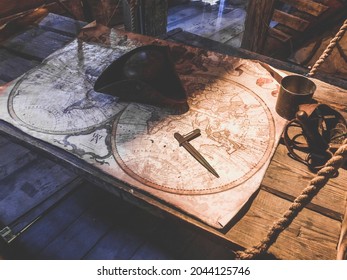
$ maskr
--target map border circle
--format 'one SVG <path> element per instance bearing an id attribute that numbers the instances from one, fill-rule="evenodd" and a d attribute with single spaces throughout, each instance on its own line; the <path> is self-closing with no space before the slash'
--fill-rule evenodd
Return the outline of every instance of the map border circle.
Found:
<path id="1" fill-rule="evenodd" d="M 179 189 L 158 184 L 140 176 L 128 167 L 119 154 L 116 145 L 116 138 L 117 128 L 120 118 L 124 112 L 123 110 L 115 120 L 112 126 L 111 144 L 112 150 L 112 154 L 119 165 L 124 172 L 136 180 L 143 184 L 152 188 L 170 193 L 181 195 L 199 195 L 217 193 L 222 192 L 226 190 L 234 188 L 238 186 L 246 181 L 258 172 L 269 158 L 273 150 L 275 139 L 275 126 L 274 119 L 269 108 L 259 95 L 258 95 L 252 90 L 237 82 L 230 79 L 224 78 L 218 78 L 235 84 L 251 94 L 261 105 L 267 117 L 269 125 L 269 140 L 267 144 L 267 147 L 258 163 L 253 167 L 246 173 L 241 177 L 235 180 L 221 186 L 216 187 L 207 189 Z M 211 74 L 206 75 L 202 74 L 197 75 L 211 77 Z"/>

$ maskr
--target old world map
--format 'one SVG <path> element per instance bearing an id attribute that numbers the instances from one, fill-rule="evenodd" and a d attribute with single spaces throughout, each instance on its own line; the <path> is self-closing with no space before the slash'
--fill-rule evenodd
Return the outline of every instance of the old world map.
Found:
<path id="1" fill-rule="evenodd" d="M 183 113 L 169 107 L 124 102 L 117 97 L 94 91 L 93 86 L 97 78 L 111 62 L 138 46 L 142 46 L 141 40 L 134 40 L 112 30 L 113 41 L 107 46 L 75 40 L 49 57 L 39 66 L 28 72 L 8 86 L 0 88 L 0 118 L 32 136 L 65 150 L 91 165 L 101 172 L 110 175 L 117 182 L 147 193 L 217 228 L 224 227 L 259 187 L 286 121 L 277 116 L 274 109 L 275 98 L 273 93 L 277 85 L 265 70 L 255 62 L 234 58 L 224 55 L 184 46 L 170 45 L 175 66 L 188 96 L 187 109 Z M 198 128 L 202 134 L 189 142 L 218 173 L 218 178 L 200 164 L 174 137 L 175 132 L 185 135 Z M 157 40 L 156 44 L 167 44 Z"/>
<path id="2" fill-rule="evenodd" d="M 93 85 L 97 77 L 105 66 L 111 63 L 111 61 L 122 54 L 126 50 L 119 49 L 115 50 L 110 48 L 97 47 L 93 45 L 83 44 L 80 51 L 78 44 L 71 44 L 62 50 L 57 52 L 37 68 L 35 68 L 22 76 L 12 89 L 8 102 L 9 106 L 9 111 L 13 119 L 34 130 L 41 132 L 52 134 L 74 134 L 91 130 L 110 119 L 122 109 L 124 108 L 124 104 L 119 103 L 114 97 L 93 91 Z"/>
<path id="3" fill-rule="evenodd" d="M 183 114 L 176 115 L 168 109 L 134 103 L 129 105 L 122 113 L 115 123 L 113 131 L 113 151 L 117 161 L 124 170 L 131 176 L 152 187 L 170 192 L 184 194 L 203 194 L 217 192 L 234 187 L 245 181 L 261 167 L 269 156 L 274 143 L 274 126 L 271 114 L 264 102 L 252 91 L 239 84 L 227 79 L 221 80 L 209 75 L 200 75 L 183 80 L 189 91 L 189 111 Z M 216 178 L 194 159 L 189 153 L 179 146 L 174 137 L 175 132 L 186 134 L 195 129 L 201 129 L 201 136 L 190 142 L 217 171 L 220 177 Z M 211 83 L 212 78 L 215 82 Z"/>

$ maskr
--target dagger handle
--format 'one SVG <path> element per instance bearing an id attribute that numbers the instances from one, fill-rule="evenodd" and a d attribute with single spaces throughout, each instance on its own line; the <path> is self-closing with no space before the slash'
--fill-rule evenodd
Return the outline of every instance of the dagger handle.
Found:
<path id="1" fill-rule="evenodd" d="M 174 132 L 174 138 L 179 142 L 179 146 L 181 146 L 183 142 L 187 141 L 186 140 L 180 133 L 176 132 L 175 134 Z"/>
<path id="2" fill-rule="evenodd" d="M 194 129 L 193 131 L 185 135 L 184 136 L 178 133 L 179 132 L 174 133 L 174 136 L 177 141 L 178 141 L 180 146 L 181 146 L 183 142 L 189 142 L 189 141 L 194 139 L 201 135 L 201 133 L 200 129 Z"/>

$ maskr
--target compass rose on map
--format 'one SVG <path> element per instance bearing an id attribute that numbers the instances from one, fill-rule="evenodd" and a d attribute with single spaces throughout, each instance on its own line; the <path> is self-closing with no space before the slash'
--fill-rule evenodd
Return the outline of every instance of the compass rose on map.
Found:
<path id="1" fill-rule="evenodd" d="M 208 75 L 197 74 L 183 78 L 188 94 L 189 111 L 180 115 L 174 114 L 170 109 L 134 103 L 129 104 L 114 123 L 112 135 L 112 146 L 113 154 L 117 162 L 127 174 L 146 185 L 164 191 L 179 194 L 204 194 L 220 192 L 235 187 L 244 182 L 257 172 L 268 159 L 274 144 L 274 124 L 271 113 L 261 98 L 249 89 L 231 80 L 218 78 Z M 197 128 L 201 129 L 201 136 L 190 142 L 216 170 L 221 178 L 214 177 L 186 151 L 180 148 L 173 134 L 179 132 L 184 135 Z"/>

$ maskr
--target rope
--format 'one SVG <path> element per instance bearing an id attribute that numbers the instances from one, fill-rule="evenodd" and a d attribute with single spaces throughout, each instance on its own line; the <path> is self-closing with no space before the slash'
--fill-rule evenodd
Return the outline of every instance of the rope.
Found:
<path id="1" fill-rule="evenodd" d="M 345 139 L 342 144 L 332 157 L 309 183 L 307 187 L 302 192 L 294 201 L 287 211 L 283 215 L 271 228 L 264 239 L 260 241 L 260 243 L 244 251 L 236 252 L 237 258 L 246 260 L 255 258 L 266 252 L 269 248 L 277 239 L 280 233 L 290 225 L 293 220 L 298 214 L 312 199 L 329 180 L 337 174 L 338 170 L 344 163 L 347 159 L 347 139 Z"/>
<path id="2" fill-rule="evenodd" d="M 135 21 L 136 16 L 138 1 L 139 0 L 128 0 L 129 7 L 130 11 L 130 24 L 131 32 L 136 32 L 136 19 Z"/>
<path id="3" fill-rule="evenodd" d="M 314 76 L 317 70 L 325 60 L 332 52 L 336 45 L 341 39 L 344 35 L 347 30 L 347 18 L 335 36 L 330 42 L 326 49 L 312 67 L 309 73 L 308 74 L 309 77 Z"/>

